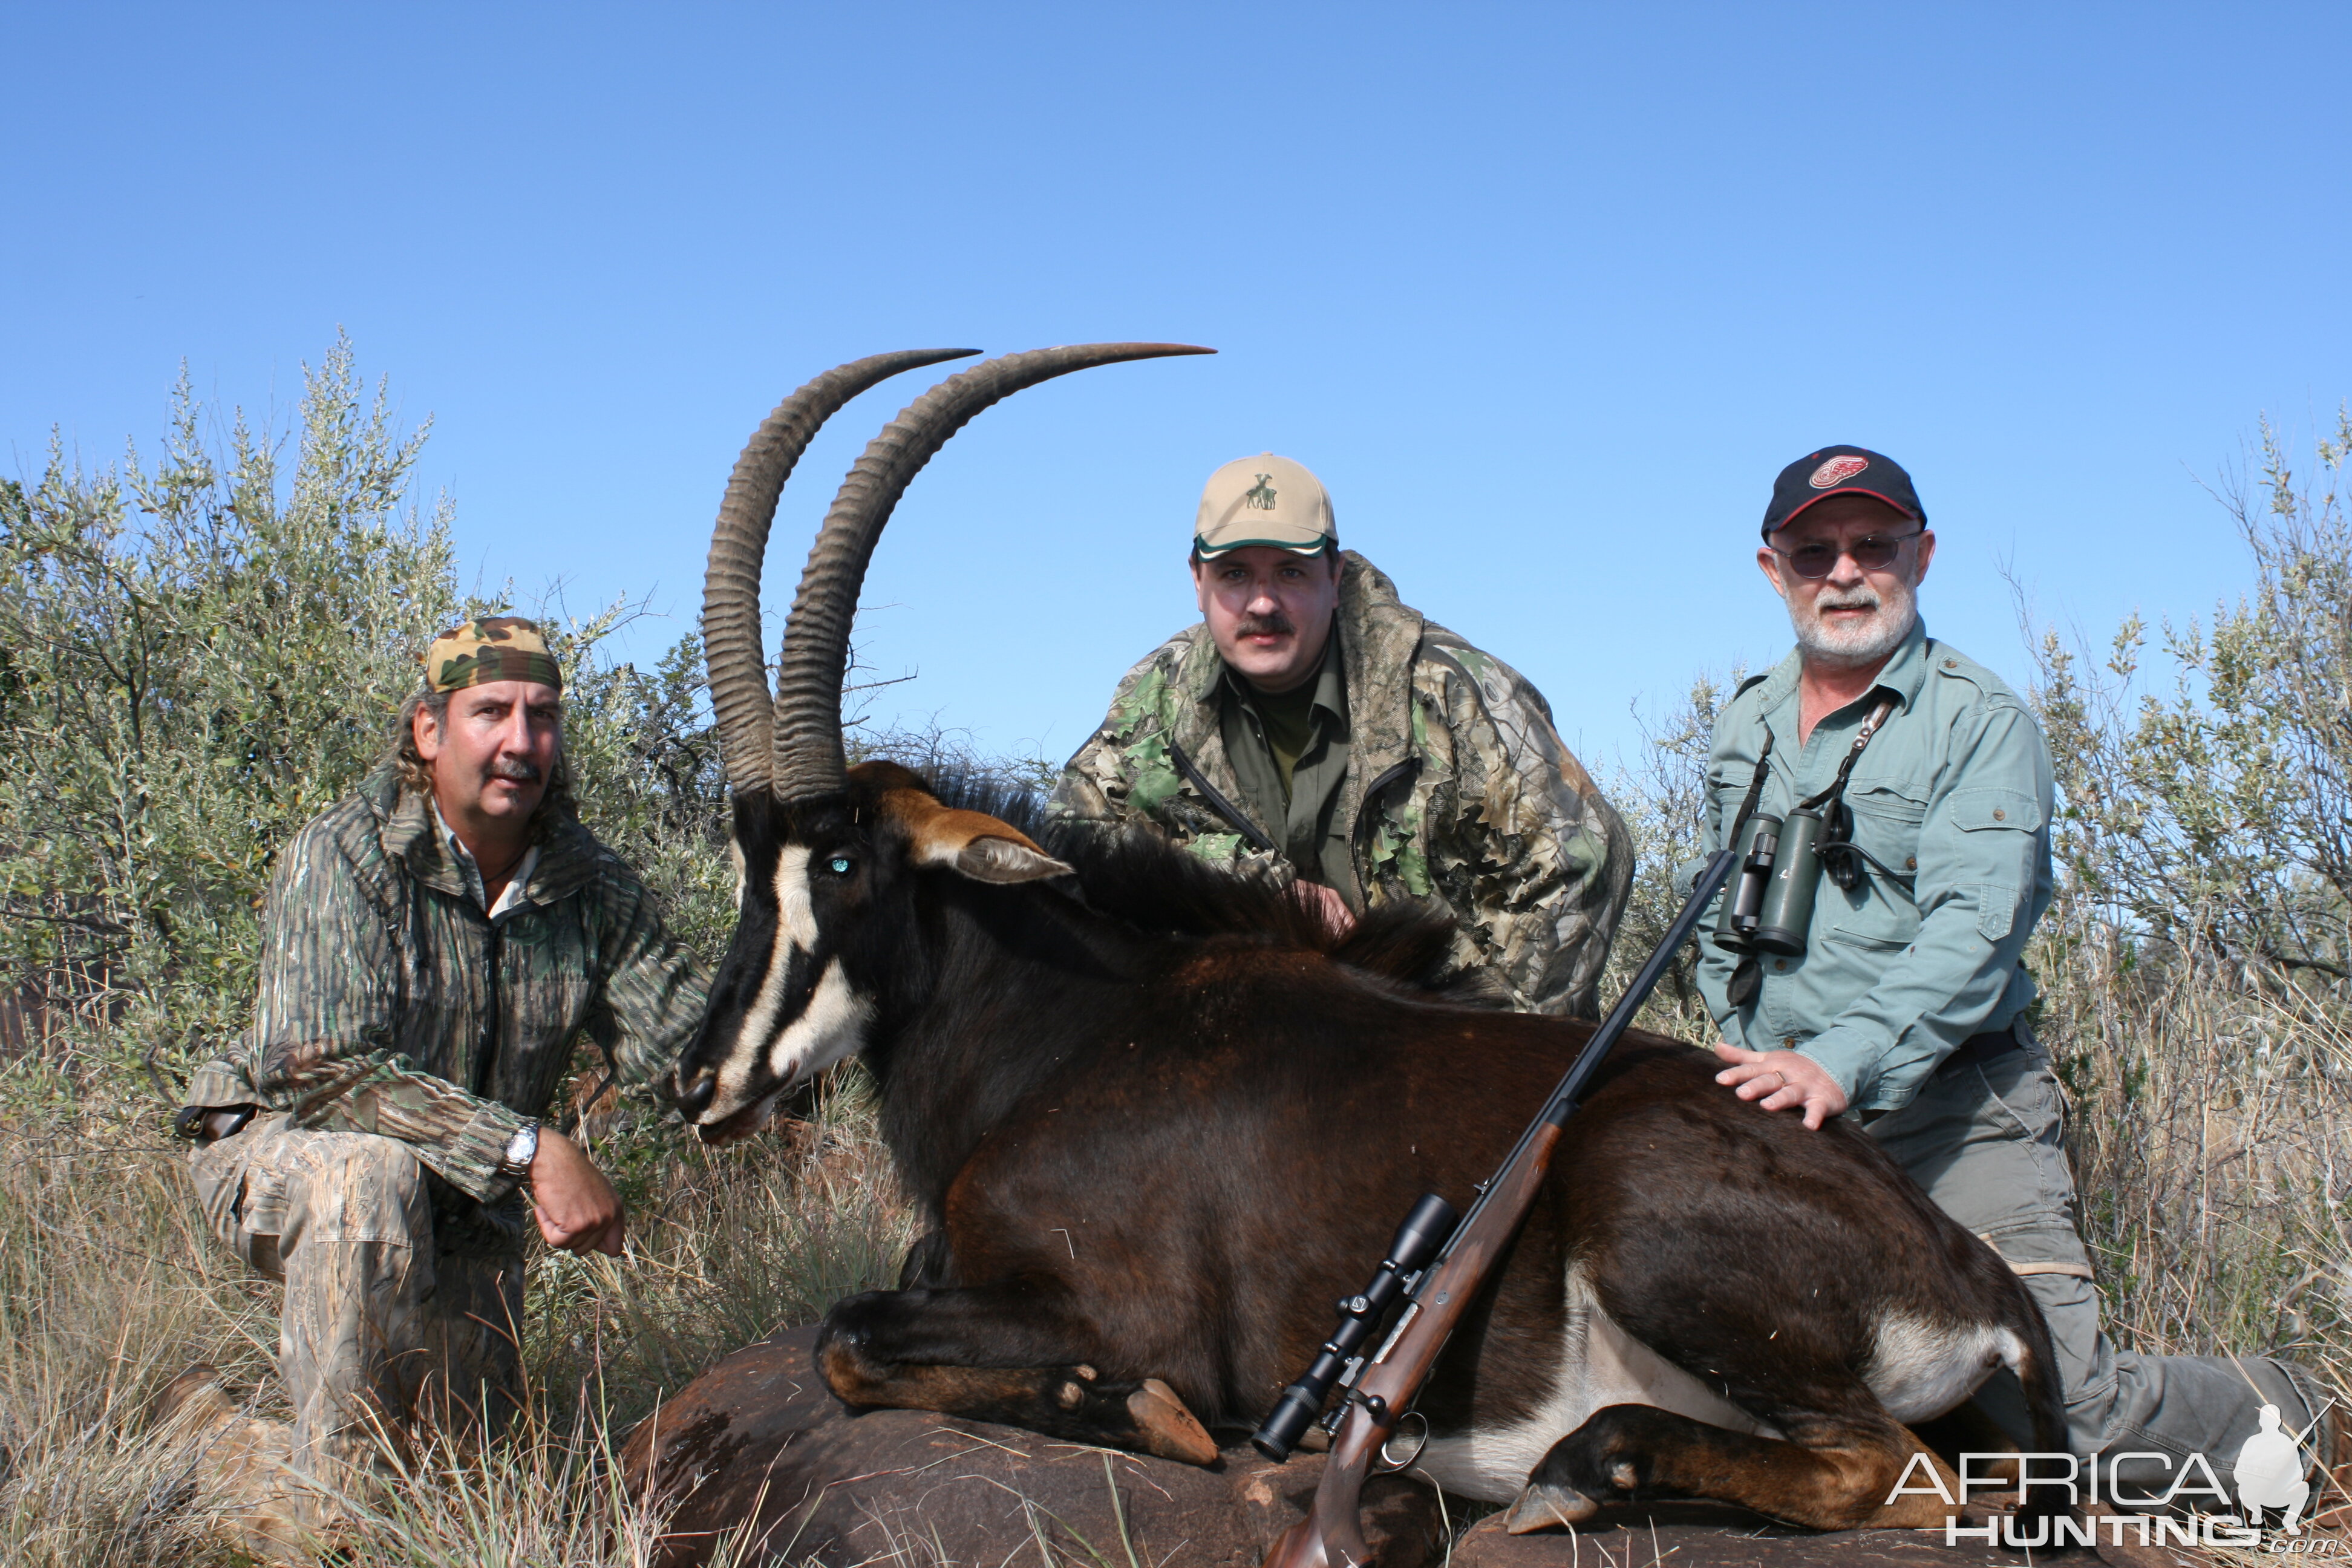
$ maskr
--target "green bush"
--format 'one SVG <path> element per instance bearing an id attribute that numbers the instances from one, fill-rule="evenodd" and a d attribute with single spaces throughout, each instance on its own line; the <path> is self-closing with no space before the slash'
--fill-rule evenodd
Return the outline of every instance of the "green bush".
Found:
<path id="1" fill-rule="evenodd" d="M 2195 621 L 2161 631 L 2173 668 L 2168 695 L 2141 689 L 2146 623 L 2133 616 L 2113 637 L 2104 669 L 2051 632 L 2041 640 L 2038 708 L 2050 740 L 2064 808 L 2058 821 L 2059 847 L 2070 888 L 2124 929 L 2244 970 L 2303 974 L 2329 984 L 2352 979 L 2352 520 L 2346 517 L 2343 465 L 2352 447 L 2352 410 L 2317 447 L 2319 483 L 2298 486 L 2277 433 L 2265 423 L 2259 437 L 2259 482 L 2229 488 L 2221 496 L 2257 569 L 2251 596 L 2216 610 L 2210 631 Z"/>
<path id="2" fill-rule="evenodd" d="M 241 1028 L 250 1004 L 262 898 L 278 847 L 353 784 L 383 754 L 429 637 L 462 616 L 504 607 L 460 593 L 446 501 L 421 507 L 410 482 L 426 431 L 396 429 L 382 386 L 369 397 L 341 341 L 306 380 L 293 433 L 281 440 L 236 416 L 220 437 L 182 379 L 159 458 L 92 472 L 68 466 L 56 446 L 37 483 L 0 489 L 0 967 L 21 982 L 15 1002 L 27 1044 L 115 1041 L 113 1048 L 182 1068 Z M 721 789 L 703 706 L 698 645 L 682 638 L 650 674 L 602 658 L 602 643 L 635 612 L 622 605 L 579 623 L 554 618 L 549 628 L 568 668 L 566 739 L 591 827 L 646 871 L 687 936 L 709 948 L 726 927 L 730 885 L 720 834 Z M 93 1037 L 75 1024 L 114 1026 Z"/>

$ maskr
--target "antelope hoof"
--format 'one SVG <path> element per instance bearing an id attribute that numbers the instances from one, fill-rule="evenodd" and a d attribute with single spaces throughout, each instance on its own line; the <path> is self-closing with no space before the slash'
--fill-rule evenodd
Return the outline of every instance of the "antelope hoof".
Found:
<path id="1" fill-rule="evenodd" d="M 1598 1510 L 1598 1504 L 1567 1486 L 1531 1482 L 1522 1492 L 1506 1518 L 1505 1526 L 1509 1534 L 1522 1534 L 1552 1528 L 1570 1528 L 1592 1517 Z"/>
<path id="2" fill-rule="evenodd" d="M 1202 1466 L 1214 1462 L 1218 1452 L 1215 1444 L 1175 1393 L 1161 1379 L 1147 1379 L 1127 1398 L 1127 1411 L 1135 1426 L 1142 1448 L 1156 1457 Z"/>

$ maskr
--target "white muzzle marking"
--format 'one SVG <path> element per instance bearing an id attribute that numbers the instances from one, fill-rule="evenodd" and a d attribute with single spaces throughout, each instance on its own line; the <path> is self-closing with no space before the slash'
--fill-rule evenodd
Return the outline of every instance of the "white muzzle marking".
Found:
<path id="1" fill-rule="evenodd" d="M 852 989 L 839 958 L 828 961 L 799 1016 L 777 1029 L 794 973 L 810 963 L 819 935 L 808 889 L 808 848 L 788 845 L 780 855 L 774 879 L 778 921 L 775 939 L 757 999 L 745 1016 L 734 1045 L 719 1068 L 712 1106 L 701 1118 L 706 1124 L 723 1121 L 761 1098 L 772 1097 L 794 1080 L 822 1070 L 858 1048 L 872 1006 Z M 754 1065 L 763 1066 L 767 1088 L 753 1089 Z"/>

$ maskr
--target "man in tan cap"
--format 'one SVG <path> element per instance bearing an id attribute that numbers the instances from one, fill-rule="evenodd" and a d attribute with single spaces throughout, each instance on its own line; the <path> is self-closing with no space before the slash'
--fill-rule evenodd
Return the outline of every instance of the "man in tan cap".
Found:
<path id="1" fill-rule="evenodd" d="M 166 1394 L 182 1419 L 213 1430 L 210 1472 L 230 1531 L 249 1550 L 281 1557 L 342 1515 L 341 1500 L 373 1472 L 377 1436 L 421 1420 L 478 1435 L 494 1432 L 517 1405 L 524 1247 L 531 1223 L 551 1247 L 621 1253 L 623 1202 L 578 1142 L 538 1121 L 564 1079 L 575 1036 L 585 1029 L 623 1081 L 661 1083 L 704 1009 L 705 978 L 639 881 L 577 821 L 562 757 L 562 670 L 531 622 L 499 616 L 467 622 L 434 641 L 386 757 L 352 795 L 309 824 L 282 851 L 269 896 L 255 1021 L 235 1048 L 199 1072 L 179 1117 L 204 1216 L 223 1244 L 285 1288 L 278 1365 L 295 1416 L 290 1427 L 232 1421 L 236 1408 L 206 1368 L 190 1369 Z"/>
<path id="2" fill-rule="evenodd" d="M 1594 1016 L 1596 984 L 1630 889 L 1632 849 L 1622 823 L 1555 732 L 1545 700 L 1517 672 L 1401 603 L 1390 580 L 1359 553 L 1340 552 L 1329 497 L 1310 470 L 1267 453 L 1224 465 L 1211 477 L 1201 501 L 1189 560 L 1203 622 L 1179 633 L 1128 673 L 1100 729 L 1067 763 L 1052 798 L 1055 814 L 1106 824 L 1150 823 L 1204 858 L 1292 880 L 1339 924 L 1370 905 L 1406 897 L 1442 899 L 1458 917 L 1457 962 L 1491 973 L 1520 1010 Z"/>

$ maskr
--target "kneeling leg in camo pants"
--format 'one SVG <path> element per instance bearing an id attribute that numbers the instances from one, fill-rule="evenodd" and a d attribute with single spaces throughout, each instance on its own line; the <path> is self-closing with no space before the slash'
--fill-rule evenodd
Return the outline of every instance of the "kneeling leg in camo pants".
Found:
<path id="1" fill-rule="evenodd" d="M 437 1250 L 425 1170 L 404 1145 L 370 1133 L 295 1130 L 285 1114 L 265 1114 L 235 1134 L 201 1146 L 191 1154 L 191 1169 L 206 1220 L 215 1236 L 256 1269 L 285 1283 L 278 1364 L 295 1414 L 289 1450 L 294 1468 L 324 1485 L 345 1485 L 370 1472 L 375 1433 L 422 1420 L 459 1435 L 493 1436 L 519 1401 L 522 1256 L 478 1257 Z"/>

